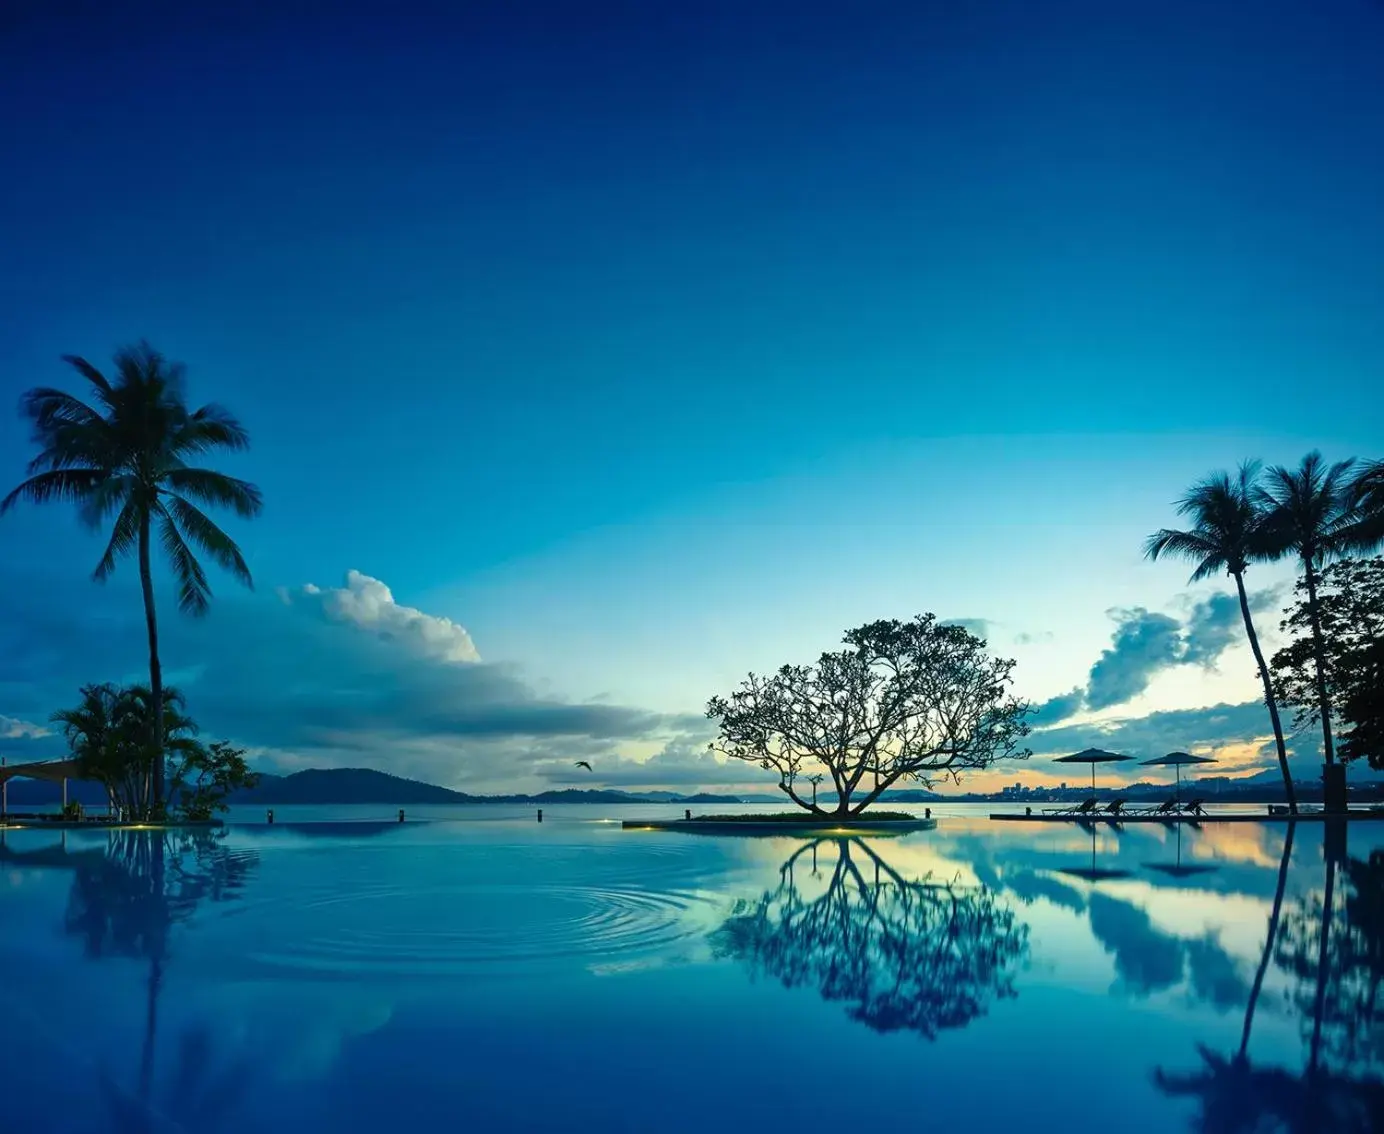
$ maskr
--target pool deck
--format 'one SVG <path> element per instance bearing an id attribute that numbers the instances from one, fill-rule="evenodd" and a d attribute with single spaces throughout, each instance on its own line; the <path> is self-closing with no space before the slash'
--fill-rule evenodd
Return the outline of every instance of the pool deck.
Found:
<path id="1" fill-rule="evenodd" d="M 995 821 L 1031 823 L 1133 824 L 1176 824 L 1294 822 L 1304 823 L 1346 821 L 1384 821 L 1384 809 L 1364 811 L 1360 810 L 1329 814 L 1320 811 L 1302 812 L 1295 816 L 1287 813 L 1217 813 L 1170 815 L 1127 813 L 1116 815 L 1098 813 L 1082 815 L 1072 814 L 1038 814 L 992 813 L 989 818 Z"/>
<path id="2" fill-rule="evenodd" d="M 108 821 L 101 819 L 91 819 L 76 821 L 12 817 L 6 820 L 0 820 L 0 830 L 146 830 L 217 829 L 225 826 L 224 821 L 219 819 L 165 823 L 141 823 Z"/>
<path id="3" fill-rule="evenodd" d="M 654 819 L 624 820 L 621 828 L 625 830 L 644 830 L 677 831 L 682 833 L 805 835 L 839 835 L 900 833 L 936 829 L 937 820 L 929 818 L 902 820 L 863 820 L 845 821 L 830 819 L 821 822 L 801 821 L 770 822 L 710 821 L 694 819 Z"/>

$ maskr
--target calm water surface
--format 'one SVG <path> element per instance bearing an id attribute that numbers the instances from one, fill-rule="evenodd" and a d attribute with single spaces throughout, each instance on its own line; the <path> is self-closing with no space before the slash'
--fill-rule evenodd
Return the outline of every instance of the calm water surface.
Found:
<path id="1" fill-rule="evenodd" d="M 237 822 L 219 838 L 8 830 L 0 839 L 0 1129 L 20 1131 L 373 1131 L 399 1129 L 670 1131 L 875 1128 L 901 1130 L 1364 1131 L 1384 1128 L 1384 1015 L 1375 1014 L 1384 967 L 1384 831 L 1364 824 L 1333 840 L 1318 826 L 1219 825 L 1199 829 L 1007 826 L 955 807 L 934 832 L 870 839 L 718 838 L 620 830 L 614 819 L 661 809 L 550 808 L 539 826 L 530 808 L 409 809 L 410 823 L 361 823 L 361 811 L 279 808 L 275 826 Z"/>

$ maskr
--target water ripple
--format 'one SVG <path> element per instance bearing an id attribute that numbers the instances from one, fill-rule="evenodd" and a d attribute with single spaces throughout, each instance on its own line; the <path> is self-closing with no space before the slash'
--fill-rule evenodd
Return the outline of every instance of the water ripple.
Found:
<path id="1" fill-rule="evenodd" d="M 460 972 L 479 967 L 531 966 L 540 962 L 575 958 L 604 966 L 664 951 L 704 932 L 716 897 L 696 890 L 574 885 L 477 884 L 391 886 L 302 897 L 290 911 L 281 911 L 272 947 L 251 950 L 247 959 L 265 965 L 321 974 L 384 975 L 434 975 Z"/>

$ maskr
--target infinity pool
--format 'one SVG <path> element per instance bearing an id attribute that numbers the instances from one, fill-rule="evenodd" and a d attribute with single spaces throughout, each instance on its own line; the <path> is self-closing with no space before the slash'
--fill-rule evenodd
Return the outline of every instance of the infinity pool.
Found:
<path id="1" fill-rule="evenodd" d="M 576 807 L 544 820 L 234 824 L 217 838 L 15 830 L 0 833 L 0 1131 L 652 1131 L 874 1130 L 1361 1131 L 1384 1129 L 1384 834 L 1370 823 L 1333 838 L 1319 826 L 1029 828 L 945 817 L 936 831 L 898 838 L 765 840 L 625 831 Z"/>

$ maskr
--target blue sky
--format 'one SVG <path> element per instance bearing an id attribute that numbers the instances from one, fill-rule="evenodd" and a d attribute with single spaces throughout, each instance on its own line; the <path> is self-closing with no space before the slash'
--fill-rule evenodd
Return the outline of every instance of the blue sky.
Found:
<path id="1" fill-rule="evenodd" d="M 266 516 L 236 528 L 259 583 L 254 597 L 221 580 L 210 620 L 175 625 L 166 586 L 169 658 L 208 728 L 249 744 L 269 768 L 361 762 L 482 790 L 562 781 L 574 751 L 596 756 L 608 782 L 737 783 L 700 757 L 699 708 L 747 670 L 812 658 L 850 624 L 919 612 L 985 620 L 994 647 L 1019 659 L 1019 691 L 1043 701 L 1134 659 L 1131 697 L 1068 722 L 1127 720 L 1110 744 L 1220 747 L 1237 767 L 1261 760 L 1253 672 L 1238 640 L 1196 663 L 1176 641 L 1219 617 L 1178 567 L 1143 564 L 1138 546 L 1193 477 L 1251 455 L 1292 463 L 1306 450 L 1378 455 L 1384 366 L 1384 10 L 1364 0 L 1166 0 L 862 4 L 502 5 L 385 4 L 101 5 L 19 3 L 0 36 L 0 212 L 0 404 L 32 384 L 68 382 L 59 353 L 103 359 L 141 335 L 190 365 L 191 397 L 229 404 L 253 431 L 254 451 L 224 464 L 265 489 Z M 85 581 L 100 548 L 64 511 L 14 513 L 1 524 L 0 716 L 36 724 L 82 681 L 139 672 L 138 604 L 126 576 L 103 590 Z M 0 476 L 18 481 L 28 445 L 18 417 L 0 413 Z M 377 692 L 368 720 L 310 701 Z M 1272 594 L 1290 574 L 1266 569 L 1254 580 L 1272 629 Z M 459 662 L 451 630 L 463 625 L 483 662 Z M 27 734 L 3 741 L 13 759 L 53 743 Z M 300 676 L 297 702 L 262 671 Z"/>

